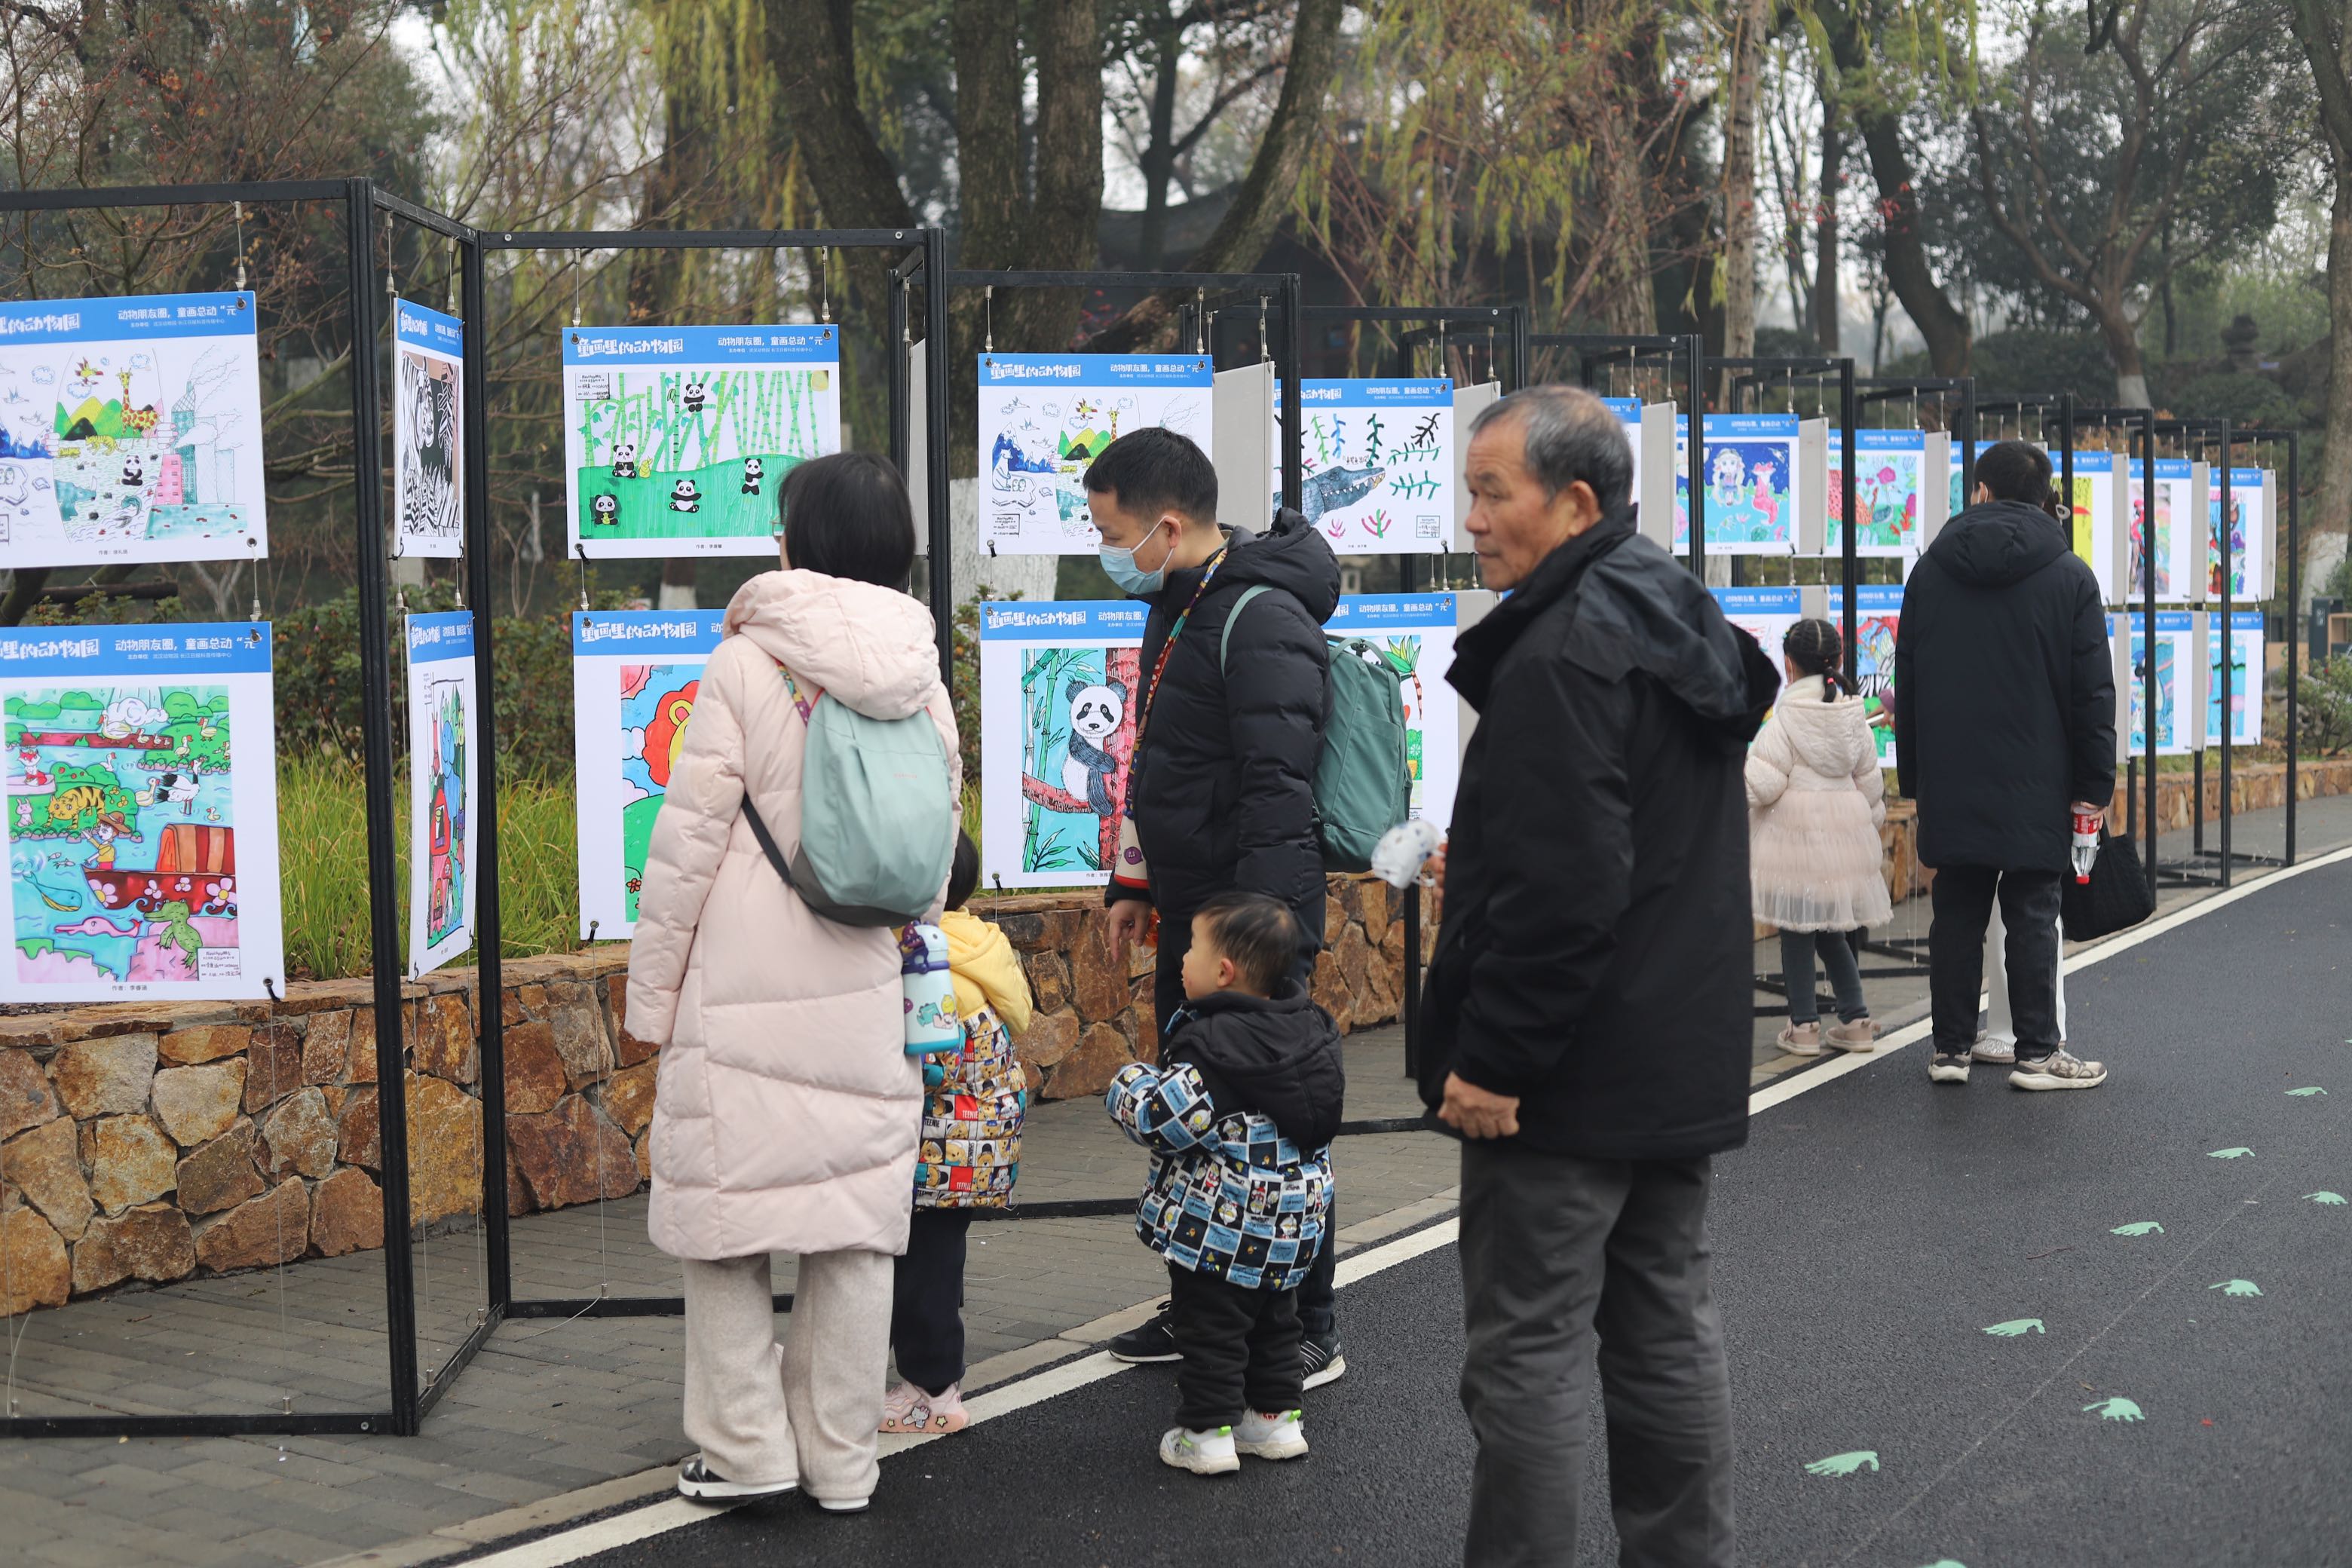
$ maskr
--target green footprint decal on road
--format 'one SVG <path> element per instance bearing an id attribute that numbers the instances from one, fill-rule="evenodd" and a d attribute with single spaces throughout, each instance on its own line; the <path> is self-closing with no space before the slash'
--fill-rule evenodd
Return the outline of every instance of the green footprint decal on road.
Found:
<path id="1" fill-rule="evenodd" d="M 2112 1228 L 2111 1234 L 2125 1237 L 2137 1237 L 2152 1234 L 2163 1234 L 2163 1226 L 2153 1220 L 2130 1223 Z"/>
<path id="2" fill-rule="evenodd" d="M 1986 1327 L 1981 1331 L 1989 1335 L 2002 1337 L 2019 1337 L 2030 1331 L 2036 1333 L 2047 1333 L 2042 1321 L 2036 1317 L 2010 1321 Z"/>
<path id="3" fill-rule="evenodd" d="M 2344 1194 L 2322 1189 L 2304 1195 L 2305 1199 L 2325 1205 L 2340 1206 L 2347 1205 L 2347 1199 Z"/>
<path id="4" fill-rule="evenodd" d="M 2235 1159 L 2252 1156 L 2254 1152 L 2249 1147 L 2236 1146 L 2210 1152 L 2207 1157 L 2218 1159 Z"/>
<path id="5" fill-rule="evenodd" d="M 2084 1413 L 2097 1412 L 2104 1420 L 2129 1422 L 2144 1421 L 2143 1410 L 2132 1400 L 2118 1395 L 2081 1407 Z"/>
<path id="6" fill-rule="evenodd" d="M 2242 1298 L 2249 1297 L 2260 1297 L 2263 1293 L 2254 1282 L 2242 1279 L 2234 1279 L 2207 1287 L 2208 1289 L 2222 1290 L 2227 1296 Z"/>
<path id="7" fill-rule="evenodd" d="M 2290 1097 L 2305 1098 L 2326 1095 L 2328 1091 L 2324 1087 L 2311 1086 L 2294 1089 L 2285 1091 Z"/>
<path id="8" fill-rule="evenodd" d="M 1855 1473 L 1866 1465 L 1874 1473 L 1881 1468 L 1875 1451 L 1864 1450 L 1843 1453 L 1809 1463 L 1804 1467 L 1808 1473 L 1817 1476 L 1844 1476 Z"/>

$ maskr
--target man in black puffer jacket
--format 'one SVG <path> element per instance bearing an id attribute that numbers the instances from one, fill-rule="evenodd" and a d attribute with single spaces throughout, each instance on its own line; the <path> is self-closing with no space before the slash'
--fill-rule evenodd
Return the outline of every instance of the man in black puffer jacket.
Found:
<path id="1" fill-rule="evenodd" d="M 2053 517 L 2049 456 L 2023 441 L 2000 441 L 1977 458 L 1975 503 L 1948 523 L 1908 579 L 1897 634 L 1895 708 L 1901 792 L 1917 802 L 1920 860 L 1936 870 L 1929 955 L 1934 1039 L 1930 1079 L 1965 1084 L 1975 1037 L 1985 935 L 1994 898 L 2001 904 L 2010 1004 L 2016 1037 L 2011 1084 L 2023 1089 L 2092 1089 L 2105 1081 L 2105 1068 L 2063 1049 L 2055 1014 L 2062 878 L 2069 871 L 2073 814 L 2098 816 L 2114 791 L 2116 697 L 2105 622 L 2095 574 L 2073 552 L 2068 531 Z"/>
<path id="2" fill-rule="evenodd" d="M 1155 1011 L 1162 1033 L 1184 1001 L 1181 969 L 1194 912 L 1226 890 L 1265 894 L 1290 908 L 1301 932 L 1294 975 L 1308 984 L 1323 944 L 1326 888 L 1313 784 L 1330 710 L 1328 647 L 1320 629 L 1339 605 L 1339 566 L 1326 542 L 1298 512 L 1282 510 L 1264 535 L 1219 525 L 1217 473 L 1208 456 L 1181 434 L 1148 426 L 1112 441 L 1084 478 L 1106 572 L 1116 584 L 1151 604 L 1140 650 L 1138 739 L 1128 781 L 1120 852 L 1106 898 L 1108 939 L 1116 961 L 1159 914 Z M 1310 1388 L 1345 1372 L 1332 1308 L 1331 1256 L 1300 1292 Z M 1135 1362 L 1178 1359 L 1165 1315 L 1113 1342 L 1114 1352 Z"/>
<path id="3" fill-rule="evenodd" d="M 1421 1094 L 1462 1135 L 1461 1244 L 1467 1349 L 1460 1394 L 1478 1443 L 1465 1561 L 1476 1565 L 1575 1563 L 1596 1330 L 1622 1562 L 1726 1568 L 1734 1561 L 1728 1387 L 1705 1224 L 1714 1155 L 1744 1143 L 1753 1026 L 1744 755 L 1778 684 L 1754 639 L 1728 626 L 1702 583 L 1635 530 L 1629 498 L 1633 458 L 1618 418 L 1589 393 L 1539 385 L 1492 404 L 1475 423 L 1468 456 L 1472 533 L 1486 584 L 1510 595 L 1460 640 L 1448 679 L 1479 712 L 1455 799 L 1445 870 L 1444 918 L 1422 1011 Z"/>

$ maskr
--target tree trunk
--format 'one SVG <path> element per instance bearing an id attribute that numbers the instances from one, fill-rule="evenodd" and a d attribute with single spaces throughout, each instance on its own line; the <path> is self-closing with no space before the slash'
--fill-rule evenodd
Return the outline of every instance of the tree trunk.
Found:
<path id="1" fill-rule="evenodd" d="M 1243 271 L 1255 267 L 1261 260 L 1295 195 L 1338 63 L 1339 26 L 1345 0 L 1299 0 L 1281 94 L 1242 184 L 1214 232 L 1185 266 L 1192 271 Z M 1173 317 L 1173 300 L 1163 293 L 1140 303 L 1088 342 L 1091 352 L 1123 352 L 1156 339 Z"/>
<path id="2" fill-rule="evenodd" d="M 1649 223 L 1651 175 L 1639 152 L 1640 130 L 1626 104 L 1621 100 L 1605 104 L 1600 112 L 1606 117 L 1600 147 L 1599 188 L 1607 217 L 1603 242 L 1609 248 L 1598 274 L 1599 310 L 1608 332 L 1654 336 L 1658 331 L 1656 300 L 1651 265 Z"/>
<path id="3" fill-rule="evenodd" d="M 1843 133 L 1825 72 L 1822 80 L 1823 120 L 1817 192 L 1817 231 L 1812 312 L 1816 339 L 1824 354 L 1837 355 L 1840 348 L 1840 221 L 1837 205 L 1841 190 Z"/>
<path id="4" fill-rule="evenodd" d="M 1902 143 L 1895 116 L 1885 112 L 1862 116 L 1859 124 L 1880 199 L 1885 237 L 1885 268 L 1888 285 L 1922 335 L 1936 377 L 1968 374 L 1973 332 L 1967 316 L 1951 302 L 1937 281 L 1924 247 L 1914 174 Z"/>
<path id="5" fill-rule="evenodd" d="M 768 58 L 777 63 L 787 121 L 826 223 L 839 226 L 915 227 L 914 215 L 898 183 L 896 170 L 858 108 L 848 3 L 840 0 L 764 0 Z M 887 320 L 889 255 L 864 249 L 843 252 L 852 292 L 868 321 Z M 921 331 L 921 294 L 912 295 L 915 330 Z"/>
<path id="6" fill-rule="evenodd" d="M 1730 358 L 1747 357 L 1754 353 L 1757 306 L 1756 259 L 1758 228 L 1756 201 L 1757 137 L 1760 66 L 1769 14 L 1765 0 L 1740 0 L 1733 26 L 1729 90 L 1725 142 L 1723 236 L 1725 290 L 1723 353 Z"/>
<path id="7" fill-rule="evenodd" d="M 2347 530 L 2342 554 L 2352 554 L 2352 163 L 2347 161 L 2347 147 L 2337 145 L 2331 223 L 2328 278 L 2331 326 L 2329 379 L 2326 405 L 2324 450 L 2315 516 L 2324 528 L 2330 521 L 2342 521 Z M 2304 585 L 2307 594 L 2318 586 L 2306 577 Z"/>
<path id="8" fill-rule="evenodd" d="M 2120 308 L 2109 307 L 2095 310 L 2095 317 L 2116 374 L 2117 405 L 2127 408 L 2153 407 L 2146 376 L 2144 357 L 2138 339 L 2137 325 Z"/>
<path id="9" fill-rule="evenodd" d="M 1164 30 L 1156 40 L 1153 94 L 1149 114 L 1147 144 L 1139 162 L 1146 190 L 1139 235 L 1138 265 L 1144 270 L 1157 270 L 1163 263 L 1169 184 L 1175 157 L 1174 119 L 1181 55 L 1181 34 L 1172 27 Z"/>

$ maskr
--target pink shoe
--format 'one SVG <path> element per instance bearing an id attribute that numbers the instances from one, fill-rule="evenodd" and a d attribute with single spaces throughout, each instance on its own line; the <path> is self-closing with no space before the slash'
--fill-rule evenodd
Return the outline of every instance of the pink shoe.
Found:
<path id="1" fill-rule="evenodd" d="M 970 1422 L 957 1386 L 952 1385 L 939 1394 L 932 1394 L 903 1380 L 887 1391 L 878 1431 L 886 1435 L 945 1435 L 962 1430 Z"/>

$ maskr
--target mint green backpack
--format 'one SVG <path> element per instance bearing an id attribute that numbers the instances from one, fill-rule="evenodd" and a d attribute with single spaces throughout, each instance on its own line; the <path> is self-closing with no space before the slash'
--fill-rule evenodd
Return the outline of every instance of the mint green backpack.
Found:
<path id="1" fill-rule="evenodd" d="M 1356 872 L 1370 870 L 1374 847 L 1390 828 L 1405 820 L 1410 814 L 1411 781 L 1403 694 L 1404 674 L 1370 642 L 1359 638 L 1330 638 L 1331 712 L 1313 784 L 1323 858 L 1328 870 Z M 1219 666 L 1223 674 L 1234 625 L 1248 604 L 1268 589 L 1265 584 L 1245 587 L 1227 616 L 1220 639 Z"/>
<path id="2" fill-rule="evenodd" d="M 741 808 L 766 856 L 782 879 L 814 912 L 843 924 L 895 927 L 922 919 L 940 895 L 951 865 L 958 828 L 944 745 L 928 710 L 891 721 L 864 716 L 820 691 L 813 704 L 779 667 L 808 731 L 803 763 L 801 840 L 791 858 L 784 857 L 746 793 Z"/>

